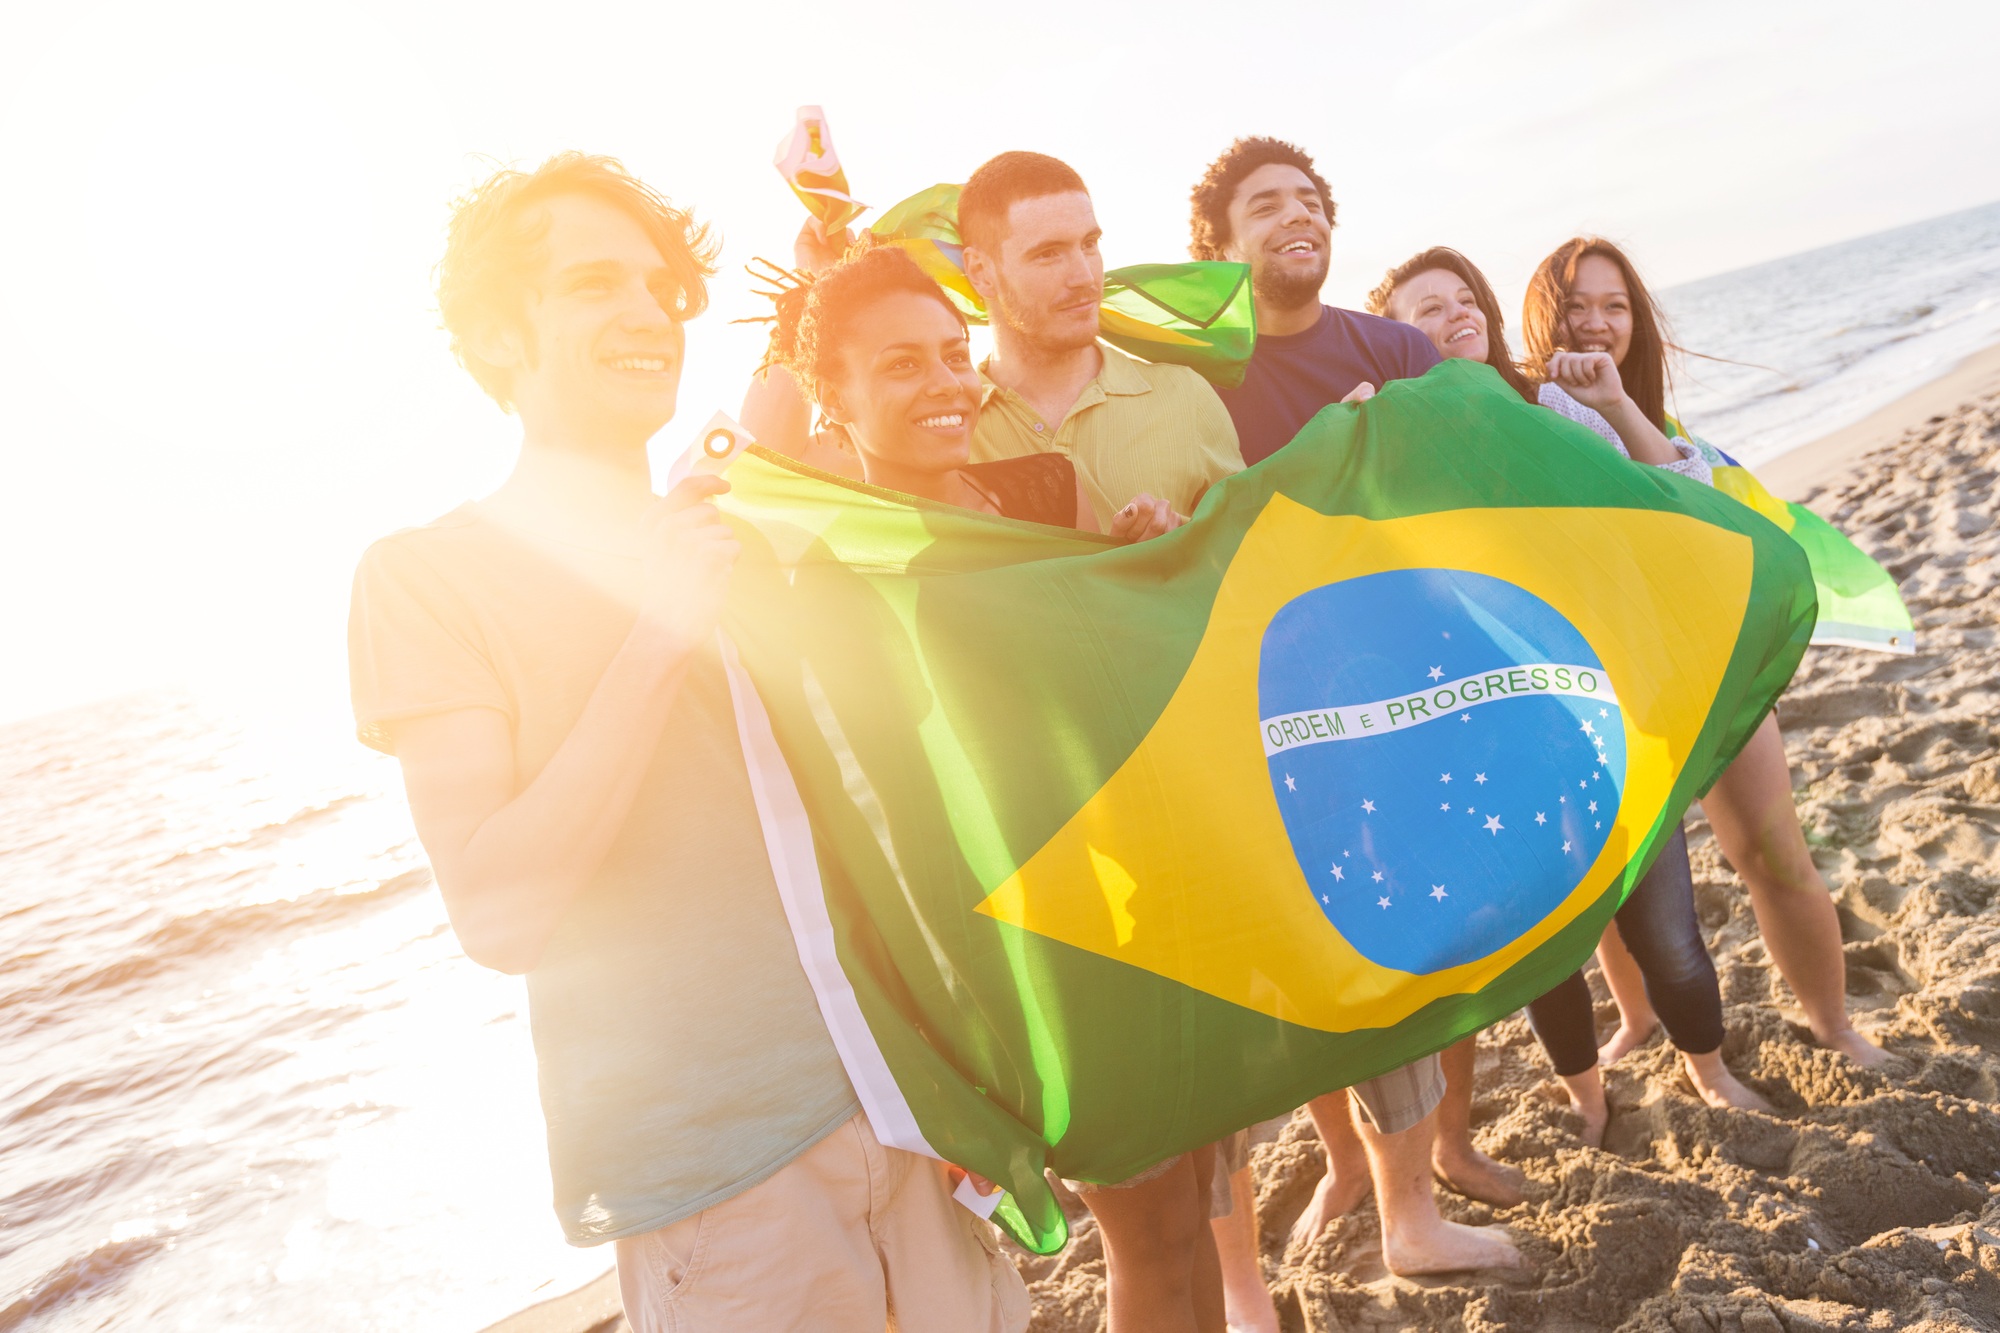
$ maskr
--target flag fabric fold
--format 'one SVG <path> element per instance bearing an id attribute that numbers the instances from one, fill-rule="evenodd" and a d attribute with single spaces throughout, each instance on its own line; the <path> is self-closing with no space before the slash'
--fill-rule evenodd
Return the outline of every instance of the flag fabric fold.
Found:
<path id="1" fill-rule="evenodd" d="M 1779 500 L 1741 463 L 1668 417 L 1668 434 L 1697 446 L 1711 467 L 1716 488 L 1763 514 L 1791 536 L 1805 550 L 1816 586 L 1820 614 L 1811 640 L 1815 646 L 1842 646 L 1913 655 L 1916 637 L 1912 621 L 1893 576 L 1829 522 L 1800 503 Z"/>
<path id="2" fill-rule="evenodd" d="M 1188 526 L 1138 546 L 934 505 L 828 476 L 757 449 L 734 462 L 722 506 L 745 541 L 724 624 L 746 755 L 803 964 L 876 1132 L 884 1142 L 959 1163 L 1006 1187 L 995 1220 L 1030 1250 L 1059 1248 L 1067 1231 L 1043 1170 L 1105 1183 L 1433 1051 L 1513 1011 L 1572 973 L 1691 800 L 1722 772 L 1791 676 L 1814 624 L 1814 591 L 1801 548 L 1764 517 L 1710 490 L 1614 457 L 1586 430 L 1523 402 L 1487 367 L 1455 360 L 1360 404 L 1330 407 L 1268 461 L 1214 487 Z"/>

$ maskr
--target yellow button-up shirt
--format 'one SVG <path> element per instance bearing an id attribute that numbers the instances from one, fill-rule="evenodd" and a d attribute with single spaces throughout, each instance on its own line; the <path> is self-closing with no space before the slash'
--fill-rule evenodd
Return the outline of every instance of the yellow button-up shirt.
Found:
<path id="1" fill-rule="evenodd" d="M 982 462 L 1055 451 L 1070 456 L 1101 528 L 1108 531 L 1111 517 L 1142 491 L 1165 499 L 1182 515 L 1190 514 L 1207 486 L 1245 467 L 1232 420 L 1213 388 L 1197 372 L 1182 366 L 1141 361 L 1102 343 L 1103 367 L 1083 390 L 1065 418 L 1053 428 L 1016 392 L 995 384 L 982 373 L 982 403 L 971 446 L 971 461 Z"/>

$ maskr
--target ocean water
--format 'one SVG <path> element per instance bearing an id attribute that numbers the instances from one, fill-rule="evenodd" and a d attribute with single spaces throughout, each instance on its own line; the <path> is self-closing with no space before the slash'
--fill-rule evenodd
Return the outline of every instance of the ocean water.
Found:
<path id="1" fill-rule="evenodd" d="M 1688 427 L 1749 465 L 1770 458 L 1859 420 L 2000 339 L 2000 202 L 1678 286 L 1659 293 L 1679 346 L 1723 361 L 1684 357 L 1674 383 L 1678 414 Z"/>
<path id="2" fill-rule="evenodd" d="M 552 1217 L 521 982 L 477 969 L 458 952 L 407 818 L 394 763 L 361 749 L 337 710 L 254 717 L 180 697 L 137 697 L 0 726 L 0 1209 L 0 1330 L 471 1330 L 601 1273 L 609 1254 L 565 1247 Z M 1674 288 L 1663 295 L 1683 346 L 1772 369 L 1691 360 L 1678 383 L 1678 406 L 1691 427 L 1751 462 L 1853 421 L 2000 337 L 2000 204 Z"/>
<path id="3" fill-rule="evenodd" d="M 458 952 L 410 825 L 393 762 L 361 749 L 341 717 L 233 719 L 182 698 L 139 698 L 73 710 L 0 727 L 0 1195 L 0 1330 L 474 1330 L 529 1302 L 590 1280 L 610 1257 L 565 1247 L 552 1217 L 521 981 L 475 968 Z"/>

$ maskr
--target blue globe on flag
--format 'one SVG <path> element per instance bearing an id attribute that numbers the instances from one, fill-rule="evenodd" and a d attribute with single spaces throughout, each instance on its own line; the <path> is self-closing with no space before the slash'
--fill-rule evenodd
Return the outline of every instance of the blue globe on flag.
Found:
<path id="1" fill-rule="evenodd" d="M 1259 671 L 1260 724 L 1273 787 L 1294 854 L 1320 910 L 1354 948 L 1380 966 L 1425 974 L 1485 957 L 1533 928 L 1570 894 L 1604 848 L 1619 807 L 1626 757 L 1620 708 L 1601 660 L 1577 628 L 1540 598 L 1507 581 L 1458 569 L 1416 569 L 1374 574 L 1314 589 L 1282 607 L 1263 635 Z"/>

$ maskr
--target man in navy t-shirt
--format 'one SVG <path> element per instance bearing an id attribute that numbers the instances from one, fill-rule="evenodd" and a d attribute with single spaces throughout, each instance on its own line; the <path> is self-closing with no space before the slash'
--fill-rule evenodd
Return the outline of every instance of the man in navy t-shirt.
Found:
<path id="1" fill-rule="evenodd" d="M 1419 377 L 1441 359 L 1429 339 L 1412 325 L 1322 304 L 1318 295 L 1329 271 L 1328 247 L 1336 210 L 1326 184 L 1302 150 L 1273 138 L 1238 139 L 1211 165 L 1193 193 L 1191 253 L 1195 259 L 1232 261 L 1250 264 L 1258 330 L 1256 347 L 1241 387 L 1219 391 L 1235 423 L 1245 465 L 1257 463 L 1287 443 L 1320 409 L 1355 395 L 1366 397 L 1390 379 Z"/>
<path id="2" fill-rule="evenodd" d="M 1254 465 L 1288 443 L 1311 418 L 1331 403 L 1366 398 L 1388 380 L 1421 376 L 1441 359 L 1427 336 L 1411 325 L 1321 304 L 1335 210 L 1327 184 L 1304 151 L 1274 138 L 1237 139 L 1209 168 L 1193 192 L 1191 253 L 1196 259 L 1235 261 L 1250 265 L 1258 329 L 1256 348 L 1241 387 L 1219 392 L 1236 426 L 1244 462 Z M 1356 1086 L 1352 1093 L 1368 1123 L 1359 1128 L 1350 1116 L 1347 1091 L 1316 1098 L 1308 1107 L 1328 1153 L 1328 1171 L 1293 1231 L 1294 1240 L 1309 1240 L 1373 1191 L 1377 1193 L 1386 1265 L 1401 1275 L 1522 1264 L 1522 1257 L 1500 1229 L 1459 1225 L 1440 1216 L 1431 1189 L 1433 1170 L 1461 1191 L 1501 1206 L 1521 1201 L 1520 1173 L 1475 1151 L 1467 1127 L 1439 1137 L 1437 1110 L 1449 1083 L 1442 1060 L 1431 1056 Z M 1226 1242 L 1218 1232 L 1227 1293 L 1234 1297 L 1229 1251 L 1254 1252 L 1250 1233 Z M 1461 1084 L 1469 1093 L 1473 1047 L 1467 1041 L 1453 1048 Z M 1232 1177 L 1232 1194 L 1247 1194 L 1248 1180 Z"/>

